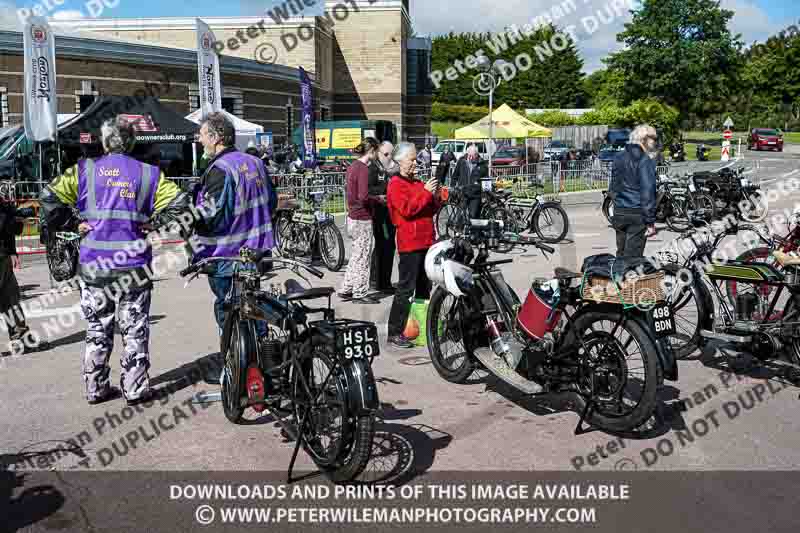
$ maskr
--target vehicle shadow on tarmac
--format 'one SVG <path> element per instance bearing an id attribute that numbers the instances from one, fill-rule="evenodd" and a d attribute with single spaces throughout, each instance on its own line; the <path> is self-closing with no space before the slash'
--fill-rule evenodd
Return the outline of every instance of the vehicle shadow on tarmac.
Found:
<path id="1" fill-rule="evenodd" d="M 522 394 L 516 389 L 501 380 L 487 376 L 482 379 L 486 382 L 487 391 L 492 391 L 502 396 L 508 401 L 537 416 L 546 416 L 568 412 L 572 412 L 576 414 L 575 424 L 577 425 L 581 411 L 578 407 L 575 394 L 570 392 L 546 394 L 533 396 Z M 680 391 L 671 385 L 665 384 L 659 390 L 658 402 L 655 413 L 639 427 L 632 431 L 620 432 L 614 432 L 598 428 L 590 427 L 586 432 L 602 431 L 610 435 L 617 436 L 630 440 L 643 440 L 658 437 L 672 430 L 682 430 L 686 428 L 686 424 L 675 403 L 679 397 Z M 585 421 L 584 426 L 589 424 Z"/>
<path id="2" fill-rule="evenodd" d="M 423 413 L 418 409 L 398 409 L 389 403 L 382 403 L 376 422 L 371 458 L 365 469 L 354 484 L 384 485 L 399 486 L 410 482 L 420 475 L 428 471 L 434 463 L 437 451 L 446 448 L 453 440 L 452 435 L 424 424 L 403 424 L 398 421 L 411 419 Z"/>

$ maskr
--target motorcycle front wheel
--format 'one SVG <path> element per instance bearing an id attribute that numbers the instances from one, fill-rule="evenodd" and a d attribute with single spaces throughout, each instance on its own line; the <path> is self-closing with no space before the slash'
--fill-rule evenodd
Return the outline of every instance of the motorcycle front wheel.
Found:
<path id="1" fill-rule="evenodd" d="M 465 383 L 475 370 L 477 363 L 465 334 L 465 326 L 468 322 L 467 309 L 465 300 L 448 293 L 444 288 L 440 287 L 435 290 L 430 299 L 426 325 L 427 335 L 427 344 L 432 363 L 438 374 L 444 379 L 452 383 Z"/>
<path id="2" fill-rule="evenodd" d="M 341 269 L 345 259 L 345 249 L 342 235 L 338 227 L 334 224 L 329 224 L 320 228 L 319 239 L 320 253 L 324 262 L 329 270 L 333 272 L 337 272 Z"/>
<path id="3" fill-rule="evenodd" d="M 605 196 L 602 207 L 603 214 L 609 224 L 613 224 L 612 220 L 614 215 L 614 207 L 613 202 L 610 196 Z"/>
<path id="4" fill-rule="evenodd" d="M 594 426 L 612 432 L 632 431 L 640 426 L 652 416 L 656 408 L 658 386 L 661 381 L 662 370 L 657 359 L 657 349 L 653 338 L 637 321 L 623 317 L 621 311 L 605 309 L 595 311 L 587 310 L 575 318 L 574 326 L 580 340 L 575 344 L 580 362 L 592 361 L 592 367 L 584 366 L 578 384 L 578 411 L 582 412 L 589 400 L 595 404 L 588 421 Z M 621 327 L 613 328 L 623 319 Z"/>

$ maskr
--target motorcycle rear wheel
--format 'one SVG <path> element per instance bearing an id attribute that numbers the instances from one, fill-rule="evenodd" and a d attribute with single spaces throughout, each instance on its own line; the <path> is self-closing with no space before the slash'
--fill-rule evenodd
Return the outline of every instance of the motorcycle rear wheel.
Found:
<path id="1" fill-rule="evenodd" d="M 599 371 L 590 371 L 586 377 L 592 376 L 604 391 L 610 388 L 615 389 L 605 394 L 595 394 L 596 405 L 587 420 L 594 426 L 610 432 L 632 431 L 640 426 L 652 416 L 657 406 L 657 391 L 663 372 L 657 357 L 657 350 L 653 337 L 635 320 L 626 320 L 625 325 L 619 328 L 613 337 L 610 332 L 594 327 L 598 324 L 607 323 L 613 324 L 620 320 L 622 314 L 616 310 L 611 312 L 605 310 L 587 311 L 575 318 L 575 331 L 579 332 L 591 356 L 599 356 L 604 353 L 605 368 Z M 640 392 L 633 406 L 628 405 L 627 413 L 622 411 L 623 395 L 630 384 L 632 390 Z M 582 389 L 578 394 L 577 409 L 581 413 L 591 397 L 587 390 L 588 383 L 581 383 L 578 387 Z M 632 368 L 629 362 L 631 354 L 629 347 L 634 342 L 641 356 L 641 371 L 639 366 Z M 632 379 L 631 370 L 639 371 L 637 379 Z M 579 352 L 583 350 L 579 343 L 575 345 Z M 619 395 L 618 401 L 614 401 L 616 395 Z M 610 374 L 616 372 L 616 376 Z"/>

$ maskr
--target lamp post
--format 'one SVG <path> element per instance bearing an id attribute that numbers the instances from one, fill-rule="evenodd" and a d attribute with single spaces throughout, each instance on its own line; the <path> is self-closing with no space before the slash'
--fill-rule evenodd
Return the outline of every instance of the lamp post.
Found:
<path id="1" fill-rule="evenodd" d="M 494 136 L 493 107 L 493 92 L 499 84 L 496 75 L 500 73 L 503 66 L 507 62 L 501 59 L 496 60 L 492 65 L 486 56 L 479 56 L 477 59 L 477 69 L 480 73 L 479 75 L 483 80 L 479 82 L 479 86 L 486 86 L 488 80 L 489 98 L 490 139 L 487 146 L 488 156 L 488 169 L 489 177 L 492 178 L 492 164 L 493 152 L 492 148 Z"/>

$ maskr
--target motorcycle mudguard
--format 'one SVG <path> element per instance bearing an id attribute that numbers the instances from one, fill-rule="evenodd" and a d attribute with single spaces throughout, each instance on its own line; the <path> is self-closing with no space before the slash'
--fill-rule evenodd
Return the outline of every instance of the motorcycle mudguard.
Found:
<path id="1" fill-rule="evenodd" d="M 672 381 L 677 381 L 678 377 L 677 363 L 675 358 L 665 339 L 658 340 L 653 332 L 653 328 L 647 312 L 634 309 L 628 311 L 628 319 L 636 321 L 651 338 L 656 346 L 657 352 L 656 354 L 659 365 L 661 366 L 664 379 Z M 618 313 L 621 309 L 621 305 L 607 304 L 591 304 L 590 310 L 596 312 L 610 312 Z M 572 319 L 577 320 L 578 316 L 577 313 Z"/>
<path id="2" fill-rule="evenodd" d="M 371 367 L 368 361 L 363 359 L 357 360 L 354 359 L 343 366 L 343 374 L 347 388 L 348 402 L 348 408 L 349 412 L 357 416 L 369 415 L 374 413 L 378 410 L 380 406 L 377 388 Z"/>

